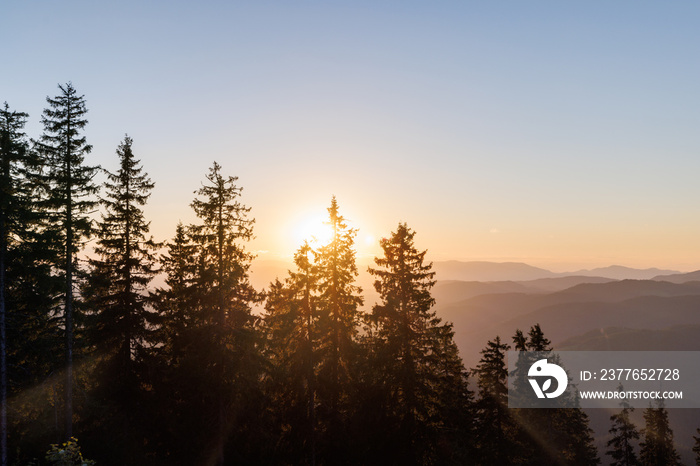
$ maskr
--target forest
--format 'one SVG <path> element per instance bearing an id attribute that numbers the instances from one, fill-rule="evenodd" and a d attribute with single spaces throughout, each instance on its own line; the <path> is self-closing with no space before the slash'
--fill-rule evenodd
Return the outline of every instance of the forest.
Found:
<path id="1" fill-rule="evenodd" d="M 293 269 L 263 289 L 254 289 L 248 277 L 255 257 L 245 246 L 254 234 L 254 210 L 243 202 L 243 187 L 215 161 L 201 179 L 190 206 L 198 220 L 192 224 L 179 224 L 167 242 L 153 240 L 143 209 L 155 187 L 127 135 L 116 149 L 119 169 L 111 173 L 89 163 L 91 147 L 84 134 L 88 110 L 85 98 L 68 82 L 48 102 L 41 119 L 45 131 L 35 139 L 23 133 L 28 115 L 5 104 L 0 111 L 0 369 L 2 465 L 100 464 L 105 465 L 589 465 L 604 462 L 616 465 L 680 465 L 664 405 L 644 409 L 645 426 L 635 426 L 625 404 L 611 418 L 606 451 L 597 451 L 586 413 L 581 409 L 508 409 L 506 351 L 552 351 L 551 343 L 537 321 L 508 335 L 490 335 L 475 368 L 465 368 L 455 343 L 452 325 L 436 315 L 431 290 L 437 279 L 413 229 L 401 222 L 379 242 L 383 253 L 369 270 L 380 299 L 363 310 L 363 291 L 357 284 L 355 234 L 333 196 L 326 214 L 332 237 L 324 244 L 305 242 L 295 251 Z M 700 465 L 700 429 L 693 450 Z M 94 181 L 99 172 L 107 177 L 101 186 Z"/>

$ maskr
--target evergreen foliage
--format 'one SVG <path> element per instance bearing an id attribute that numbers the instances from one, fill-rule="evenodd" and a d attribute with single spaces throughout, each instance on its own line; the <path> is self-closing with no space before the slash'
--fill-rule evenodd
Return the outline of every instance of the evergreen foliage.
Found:
<path id="1" fill-rule="evenodd" d="M 523 464 L 534 465 L 546 464 L 591 465 L 600 463 L 593 439 L 593 432 L 589 425 L 588 415 L 580 408 L 562 408 L 576 404 L 573 399 L 575 395 L 570 389 L 556 399 L 558 405 L 562 407 L 553 409 L 531 408 L 511 410 L 520 428 L 518 442 L 522 447 Z M 514 382 L 519 393 L 524 393 L 524 385 L 529 383 L 527 375 L 529 368 L 535 361 L 533 354 L 527 352 L 537 352 L 538 359 L 548 355 L 553 350 L 550 340 L 546 338 L 539 324 L 534 324 L 526 336 L 518 329 L 513 338 L 514 344 L 519 353 L 514 376 Z M 556 356 L 546 356 L 552 359 L 557 363 Z"/>
<path id="2" fill-rule="evenodd" d="M 91 324 L 99 354 L 110 355 L 125 384 L 135 385 L 136 367 L 152 341 L 151 332 L 157 322 L 148 297 L 148 285 L 157 273 L 155 250 L 157 246 L 148 235 L 150 223 L 145 220 L 143 209 L 154 186 L 132 152 L 132 139 L 126 136 L 117 149 L 120 167 L 116 173 L 107 172 L 108 180 L 105 184 L 106 195 L 101 201 L 104 211 L 97 232 L 98 239 L 94 252 L 97 257 L 89 262 L 92 267 L 85 293 L 90 300 L 90 306 L 98 312 Z"/>
<path id="3" fill-rule="evenodd" d="M 507 390 L 508 371 L 506 365 L 506 353 L 511 347 L 501 341 L 499 336 L 488 342 L 486 347 L 481 351 L 482 357 L 477 366 L 472 372 L 477 379 L 479 397 L 476 403 L 476 425 L 475 432 L 479 463 L 485 465 L 516 464 L 522 460 L 519 456 L 519 449 L 516 442 L 517 436 L 517 426 L 508 409 Z"/>
<path id="4" fill-rule="evenodd" d="M 318 269 L 318 289 L 317 310 L 318 314 L 317 365 L 317 387 L 316 394 L 318 406 L 316 413 L 323 440 L 318 446 L 319 452 L 331 464 L 343 464 L 351 461 L 353 452 L 348 443 L 350 431 L 349 419 L 353 410 L 353 397 L 357 387 L 354 369 L 358 356 L 359 348 L 357 336 L 361 318 L 359 307 L 363 302 L 360 289 L 355 283 L 358 273 L 355 261 L 354 241 L 356 230 L 348 226 L 344 218 L 340 215 L 337 201 L 333 196 L 328 212 L 328 223 L 331 233 L 330 241 L 315 251 L 315 262 Z"/>
<path id="5" fill-rule="evenodd" d="M 418 251 L 414 245 L 415 233 L 405 224 L 400 224 L 390 237 L 380 242 L 384 256 L 375 259 L 376 267 L 368 271 L 377 278 L 374 285 L 382 301 L 373 306 L 369 319 L 371 336 L 369 340 L 373 357 L 370 366 L 376 377 L 375 384 L 381 384 L 384 409 L 383 442 L 398 464 L 428 464 L 467 461 L 469 450 L 466 440 L 471 432 L 471 414 L 469 410 L 472 395 L 468 388 L 467 375 L 453 340 L 452 325 L 441 321 L 432 308 L 434 301 L 430 292 L 435 283 L 432 263 L 425 263 L 425 251 Z"/>
<path id="6" fill-rule="evenodd" d="M 643 440 L 640 445 L 640 459 L 642 465 L 649 466 L 656 466 L 667 465 L 671 466 L 680 464 L 680 458 L 675 449 L 673 438 L 673 432 L 669 425 L 668 414 L 662 400 L 659 400 L 655 406 L 651 405 L 644 410 L 644 414 L 645 426 L 643 430 Z"/>
<path id="7" fill-rule="evenodd" d="M 23 130 L 28 114 L 11 110 L 6 102 L 0 112 L 0 464 L 7 465 L 7 445 L 8 425 L 7 412 L 8 378 L 8 343 L 7 332 L 8 310 L 15 307 L 10 295 L 14 292 L 8 286 L 16 280 L 11 271 L 12 254 L 24 238 L 23 232 L 29 219 L 29 197 L 27 191 L 27 179 L 23 172 L 29 164 L 28 142 Z"/>
<path id="8" fill-rule="evenodd" d="M 313 250 L 308 243 L 304 243 L 295 254 L 294 261 L 297 269 L 283 282 L 277 280 L 271 284 L 267 293 L 263 328 L 266 336 L 265 352 L 270 364 L 267 387 L 276 415 L 281 455 L 288 461 L 295 464 L 323 464 L 323 458 L 318 456 L 317 447 L 319 433 L 316 412 L 317 408 L 316 393 L 317 389 L 318 357 L 318 268 L 314 262 Z"/>
<path id="9" fill-rule="evenodd" d="M 607 443 L 609 450 L 605 453 L 613 459 L 611 466 L 634 466 L 640 464 L 635 451 L 635 444 L 639 441 L 640 435 L 630 418 L 630 414 L 635 410 L 624 401 L 621 403 L 622 409 L 619 413 L 611 415 L 610 419 L 612 423 L 609 433 L 613 436 Z M 622 385 L 619 390 L 622 391 Z"/>
<path id="10" fill-rule="evenodd" d="M 82 241 L 90 237 L 93 231 L 92 221 L 89 215 L 98 202 L 93 198 L 99 188 L 92 182 L 98 168 L 84 164 L 84 158 L 92 149 L 81 132 L 89 122 L 84 118 L 87 112 L 84 96 L 78 94 L 71 83 L 59 86 L 60 94 L 54 98 L 47 97 L 48 106 L 41 116 L 45 131 L 36 147 L 42 156 L 43 174 L 42 181 L 46 196 L 41 201 L 47 214 L 47 230 L 50 234 L 46 245 L 55 248 L 60 261 L 54 265 L 61 273 L 64 285 L 63 296 L 63 311 L 65 334 L 65 379 L 64 383 L 65 427 L 65 438 L 72 438 L 73 420 L 73 391 L 74 297 L 75 289 L 74 280 L 77 269 L 76 255 L 83 247 Z"/>
<path id="11" fill-rule="evenodd" d="M 252 238 L 254 220 L 248 218 L 249 208 L 240 203 L 241 188 L 236 185 L 237 177 L 223 177 L 219 164 L 214 163 L 191 205 L 201 223 L 187 227 L 179 226 L 174 240 L 168 245 L 169 255 L 164 260 L 170 290 L 159 294 L 162 300 L 158 307 L 171 320 L 164 323 L 162 333 L 167 338 L 161 352 L 169 366 L 165 379 L 178 409 L 173 422 L 189 424 L 195 434 L 181 437 L 185 432 L 174 432 L 174 440 L 178 445 L 174 461 L 190 464 L 200 461 L 216 464 L 241 461 L 263 453 L 264 447 L 252 453 L 250 439 L 258 433 L 255 428 L 244 428 L 260 411 L 263 400 L 258 388 L 262 367 L 259 336 L 254 328 L 255 319 L 250 307 L 261 298 L 250 284 L 248 277 L 252 255 L 245 250 L 244 243 Z"/>
<path id="12" fill-rule="evenodd" d="M 132 152 L 133 140 L 126 135 L 116 151 L 119 161 L 119 170 L 114 173 L 106 172 L 105 195 L 100 201 L 104 211 L 97 229 L 97 243 L 94 250 L 95 258 L 90 260 L 91 271 L 83 292 L 87 308 L 93 312 L 89 325 L 93 346 L 101 362 L 97 369 L 97 391 L 95 395 L 104 408 L 97 415 L 97 422 L 108 432 L 112 432 L 113 440 L 110 444 L 114 450 L 113 457 L 125 455 L 124 462 L 131 462 L 141 454 L 142 432 L 138 428 L 143 424 L 137 419 L 144 409 L 133 410 L 133 405 L 143 406 L 146 402 L 142 388 L 148 381 L 144 379 L 149 350 L 154 342 L 153 332 L 159 321 L 149 299 L 148 286 L 157 273 L 155 250 L 157 246 L 148 236 L 149 224 L 145 219 L 143 209 L 154 185 Z"/>

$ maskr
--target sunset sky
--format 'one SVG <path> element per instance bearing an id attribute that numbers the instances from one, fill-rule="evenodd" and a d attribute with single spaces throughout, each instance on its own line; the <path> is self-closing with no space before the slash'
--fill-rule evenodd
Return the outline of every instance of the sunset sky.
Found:
<path id="1" fill-rule="evenodd" d="M 168 2 L 6 1 L 0 5 L 0 40 L 3 45 L 0 101 L 31 115 L 26 130 L 34 139 L 41 134 L 40 116 L 47 96 L 57 95 L 57 84 L 71 81 L 87 101 L 90 123 L 85 132 L 94 149 L 87 162 L 115 170 L 115 149 L 126 132 L 134 139 L 134 152 L 157 185 L 147 209 L 156 240 L 170 239 L 178 221 L 194 221 L 189 204 L 214 159 L 244 187 L 243 202 L 253 208 L 257 238 L 250 246 L 263 259 L 290 258 L 311 223 L 320 222 L 333 194 L 337 196 L 341 212 L 359 231 L 357 241 L 361 257 L 378 253 L 377 241 L 403 220 L 416 230 L 418 247 L 429 249 L 431 259 L 521 261 L 559 271 L 610 264 L 700 270 L 700 5 L 697 1 L 653 2 L 458 1 L 452 2 L 344 1 Z"/>

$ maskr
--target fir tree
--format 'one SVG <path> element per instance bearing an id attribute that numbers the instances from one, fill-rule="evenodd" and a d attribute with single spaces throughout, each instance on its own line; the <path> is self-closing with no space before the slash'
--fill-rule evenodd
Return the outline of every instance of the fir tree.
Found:
<path id="1" fill-rule="evenodd" d="M 479 398 L 476 403 L 476 425 L 475 432 L 480 464 L 487 465 L 493 465 L 512 464 L 516 463 L 518 447 L 515 443 L 516 428 L 507 405 L 507 384 L 508 372 L 505 361 L 506 353 L 511 347 L 507 344 L 502 342 L 498 336 L 493 340 L 489 341 L 486 347 L 481 351 L 482 357 L 477 366 L 472 372 L 477 379 L 477 384 L 479 391 Z"/>
<path id="2" fill-rule="evenodd" d="M 456 441 L 455 432 L 467 437 L 471 414 L 468 409 L 472 397 L 467 387 L 467 375 L 453 340 L 452 326 L 442 322 L 432 309 L 434 302 L 430 292 L 435 283 L 432 263 L 425 263 L 425 251 L 418 251 L 414 245 L 414 232 L 404 224 L 399 224 L 397 230 L 387 239 L 381 241 L 384 257 L 375 258 L 376 267 L 368 271 L 377 278 L 374 285 L 381 298 L 381 303 L 374 305 L 370 316 L 372 353 L 376 355 L 374 365 L 378 380 L 386 389 L 387 409 L 395 430 L 389 436 L 388 450 L 399 464 L 426 464 L 465 461 L 459 455 L 468 449 Z M 435 448 L 440 444 L 449 446 L 442 450 Z"/>
<path id="3" fill-rule="evenodd" d="M 594 443 L 593 432 L 589 425 L 589 419 L 587 414 L 578 406 L 574 408 L 561 408 L 556 411 L 555 428 L 558 434 L 557 438 L 557 442 L 560 446 L 565 464 L 570 465 L 578 465 L 583 466 L 600 464 L 600 459 Z M 572 393 L 567 396 L 573 396 Z"/>
<path id="4" fill-rule="evenodd" d="M 551 341 L 545 337 L 539 323 L 536 323 L 530 330 L 528 334 L 528 338 L 526 341 L 526 347 L 528 351 L 541 352 L 547 352 L 552 351 Z M 519 341 L 523 334 L 518 332 L 517 330 L 514 340 L 518 346 Z"/>
<path id="5" fill-rule="evenodd" d="M 362 303 L 361 290 L 354 282 L 358 274 L 355 261 L 354 240 L 356 230 L 347 226 L 344 218 L 340 215 L 336 199 L 333 197 L 328 211 L 329 217 L 328 223 L 332 233 L 330 241 L 318 249 L 316 260 L 319 274 L 318 321 L 319 330 L 318 351 L 318 382 L 317 393 L 319 406 L 318 415 L 319 422 L 323 422 L 325 431 L 323 448 L 328 462 L 338 464 L 349 461 L 348 434 L 348 420 L 352 405 L 351 400 L 355 379 L 352 369 L 358 354 L 357 336 L 360 320 L 359 307 Z"/>
<path id="6" fill-rule="evenodd" d="M 260 385 L 263 376 L 260 343 L 251 306 L 261 298 L 250 284 L 248 276 L 252 255 L 245 250 L 245 243 L 253 237 L 254 220 L 248 217 L 251 210 L 240 202 L 242 188 L 236 185 L 237 178 L 222 176 L 220 164 L 214 163 L 191 205 L 199 220 L 199 224 L 187 225 L 178 224 L 175 236 L 166 246 L 167 253 L 160 257 L 167 287 L 154 293 L 155 305 L 162 320 L 157 332 L 157 356 L 159 377 L 152 383 L 161 410 L 166 412 L 167 427 L 158 432 L 163 449 L 159 456 L 168 459 L 169 464 L 266 463 L 264 456 L 271 450 L 263 440 L 268 434 L 261 428 L 263 415 L 270 410 L 265 406 Z"/>
<path id="7" fill-rule="evenodd" d="M 92 224 L 89 214 L 97 203 L 92 197 L 98 190 L 92 180 L 98 168 L 85 165 L 84 158 L 92 149 L 81 132 L 87 124 L 85 117 L 87 111 L 84 96 L 78 95 L 72 84 L 63 85 L 59 85 L 60 93 L 54 98 L 47 97 L 48 108 L 44 110 L 42 118 L 44 133 L 37 147 L 44 158 L 47 194 L 45 203 L 50 216 L 50 229 L 54 232 L 56 242 L 60 244 L 62 260 L 56 266 L 62 273 L 64 281 L 64 299 L 63 312 L 65 323 L 65 434 L 67 439 L 72 436 L 73 419 L 73 378 L 74 300 L 74 279 L 76 272 L 76 256 L 82 247 L 82 241 L 92 235 Z"/>
<path id="8" fill-rule="evenodd" d="M 92 266 L 90 282 L 88 288 L 92 298 L 91 304 L 98 314 L 92 326 L 98 341 L 100 353 L 111 355 L 122 378 L 121 383 L 135 383 L 136 370 L 135 365 L 144 355 L 145 348 L 151 341 L 150 335 L 154 325 L 154 313 L 148 302 L 148 285 L 157 273 L 155 251 L 157 246 L 149 236 L 149 223 L 145 219 L 143 209 L 154 185 L 142 168 L 132 152 L 133 139 L 126 136 L 117 149 L 120 167 L 116 173 L 107 172 L 108 180 L 105 186 L 106 195 L 101 201 L 105 211 L 98 225 L 96 253 L 97 258 L 90 261 Z"/>
<path id="9" fill-rule="evenodd" d="M 191 237 L 191 228 L 179 222 L 173 239 L 165 244 L 166 251 L 160 258 L 161 271 L 165 274 L 166 287 L 157 289 L 153 295 L 154 303 L 161 321 L 154 336 L 157 342 L 156 366 L 153 386 L 161 427 L 156 432 L 160 439 L 155 441 L 159 448 L 157 456 L 175 464 L 183 465 L 196 463 L 199 453 L 212 433 L 212 426 L 203 422 L 201 415 L 212 402 L 201 384 L 195 381 L 209 377 L 210 371 L 206 361 L 210 354 L 199 350 L 201 342 L 207 341 L 206 323 L 202 319 L 202 297 L 204 293 L 199 274 L 199 247 Z M 188 425 L 186 432 L 175 426 Z"/>
<path id="10" fill-rule="evenodd" d="M 254 219 L 247 218 L 251 210 L 240 202 L 242 188 L 236 185 L 237 177 L 224 177 L 221 173 L 221 167 L 215 162 L 206 177 L 207 181 L 196 193 L 199 197 L 195 198 L 191 205 L 201 224 L 190 227 L 192 237 L 198 248 L 197 294 L 201 300 L 198 317 L 209 335 L 208 342 L 203 344 L 202 350 L 208 353 L 205 357 L 213 369 L 210 389 L 213 393 L 216 406 L 212 406 L 218 430 L 214 436 L 211 448 L 217 464 L 223 464 L 228 436 L 232 428 L 231 423 L 233 418 L 248 415 L 253 416 L 254 405 L 251 398 L 246 407 L 241 404 L 245 396 L 252 396 L 251 390 L 257 388 L 261 368 L 251 310 L 252 303 L 259 301 L 260 297 L 250 284 L 248 277 L 252 255 L 245 250 L 244 243 L 252 239 Z M 247 433 L 243 429 L 237 432 L 242 439 Z"/>
<path id="11" fill-rule="evenodd" d="M 576 404 L 575 395 L 570 389 L 555 399 L 557 407 L 553 409 L 528 408 L 514 410 L 513 413 L 520 427 L 518 443 L 522 445 L 524 450 L 522 456 L 524 464 L 534 465 L 547 464 L 588 465 L 600 463 L 593 439 L 593 432 L 589 425 L 588 415 Z M 520 351 L 516 365 L 513 382 L 517 393 L 524 393 L 530 389 L 527 374 L 530 367 L 537 359 L 545 357 L 550 358 L 556 363 L 560 363 L 556 355 L 551 355 L 552 348 L 550 340 L 546 338 L 539 324 L 535 324 L 525 336 L 519 329 L 513 338 L 516 348 Z M 547 406 L 551 406 L 551 400 L 546 400 Z"/>
<path id="12" fill-rule="evenodd" d="M 513 338 L 514 346 L 514 351 L 527 351 L 527 339 L 521 330 L 517 329 L 515 334 Z"/>
<path id="13" fill-rule="evenodd" d="M 137 442 L 132 435 L 137 426 L 131 417 L 140 411 L 132 409 L 140 400 L 140 387 L 144 382 L 140 379 L 148 347 L 153 344 L 152 334 L 157 322 L 148 294 L 148 285 L 157 273 L 155 251 L 157 245 L 148 236 L 149 224 L 144 217 L 143 209 L 154 186 L 132 151 L 133 140 L 126 135 L 116 151 L 119 159 L 119 170 L 114 173 L 107 172 L 108 179 L 105 185 L 105 195 L 101 202 L 104 212 L 98 225 L 97 242 L 95 249 L 96 258 L 90 261 L 92 268 L 84 293 L 95 313 L 91 327 L 96 349 L 104 360 L 100 366 L 101 396 L 108 403 L 114 405 L 113 411 L 100 414 L 113 431 L 126 433 L 127 438 L 115 437 L 129 443 L 120 445 L 118 441 L 112 442 L 116 454 L 136 455 Z M 119 419 L 122 425 L 114 425 Z"/>
<path id="14" fill-rule="evenodd" d="M 527 393 L 529 394 L 531 389 L 527 374 L 532 364 L 543 357 L 549 357 L 552 350 L 551 343 L 544 335 L 539 324 L 534 324 L 526 335 L 518 328 L 513 337 L 514 348 L 518 353 L 513 380 L 514 396 L 518 396 Z M 531 413 L 536 416 L 537 412 Z M 534 354 L 535 351 L 540 354 Z"/>
<path id="15" fill-rule="evenodd" d="M 6 466 L 8 461 L 7 437 L 8 433 L 7 414 L 8 375 L 7 362 L 7 334 L 6 330 L 8 309 L 7 294 L 8 290 L 7 271 L 9 264 L 8 249 L 12 249 L 22 236 L 22 232 L 26 227 L 28 207 L 26 192 L 26 180 L 23 173 L 28 163 L 28 143 L 23 130 L 28 114 L 11 110 L 5 101 L 4 108 L 0 109 L 0 271 L 0 465 Z"/>
<path id="16" fill-rule="evenodd" d="M 676 465 L 680 464 L 680 458 L 675 449 L 673 437 L 673 432 L 669 425 L 668 417 L 668 413 L 662 400 L 659 400 L 656 407 L 650 405 L 644 412 L 645 426 L 643 430 L 643 434 L 644 438 L 640 445 L 640 463 L 646 466 Z"/>
<path id="17" fill-rule="evenodd" d="M 191 229 L 179 222 L 176 227 L 176 232 L 174 238 L 165 244 L 166 254 L 161 255 L 159 259 L 161 270 L 165 275 L 165 283 L 168 287 L 157 289 L 154 295 L 155 304 L 163 320 L 163 325 L 159 326 L 157 340 L 165 345 L 165 349 L 171 357 L 178 359 L 182 347 L 175 342 L 184 335 L 186 329 L 195 325 L 195 313 L 190 311 L 201 308 L 198 290 L 198 248 L 191 235 Z"/>
<path id="18" fill-rule="evenodd" d="M 45 402 L 28 408 L 16 395 L 45 381 L 46 377 L 63 365 L 60 357 L 63 332 L 55 316 L 61 285 L 54 272 L 58 260 L 53 242 L 48 240 L 55 237 L 47 228 L 45 205 L 39 202 L 44 191 L 40 165 L 36 151 L 32 150 L 23 131 L 27 114 L 12 111 L 6 103 L 0 111 L 0 235 L 0 275 L 2 299 L 2 350 L 4 369 L 0 371 L 3 382 L 3 412 L 8 414 L 3 418 L 3 452 L 15 453 L 31 444 L 43 444 L 55 438 L 56 432 L 46 427 L 40 429 L 30 426 L 39 418 L 54 412 L 49 397 L 44 397 Z M 15 456 L 12 462 L 22 462 L 25 458 Z M 13 447 L 4 449 L 9 443 Z"/>
<path id="19" fill-rule="evenodd" d="M 204 199 L 196 198 L 191 205 L 197 216 L 204 223 L 191 227 L 192 235 L 199 246 L 205 262 L 201 264 L 203 268 L 200 273 L 211 282 L 210 310 L 213 313 L 209 316 L 212 324 L 242 326 L 250 321 L 249 304 L 258 297 L 248 283 L 248 273 L 253 255 L 246 252 L 242 242 L 252 240 L 254 220 L 247 217 L 251 209 L 240 203 L 242 188 L 236 185 L 237 177 L 223 177 L 220 166 L 215 161 L 207 177 L 208 184 L 204 184 L 196 193 Z"/>
<path id="20" fill-rule="evenodd" d="M 316 447 L 317 437 L 316 404 L 318 327 L 317 301 L 318 271 L 312 259 L 313 251 L 307 242 L 295 253 L 294 260 L 296 268 L 283 283 L 277 280 L 270 285 L 265 305 L 264 326 L 266 337 L 267 356 L 271 363 L 271 382 L 268 387 L 281 429 L 278 433 L 285 460 L 292 463 L 315 465 L 317 455 Z"/>
<path id="21" fill-rule="evenodd" d="M 635 410 L 629 404 L 623 401 L 621 404 L 622 410 L 618 413 L 610 416 L 612 425 L 609 431 L 612 437 L 607 443 L 609 450 L 605 453 L 613 459 L 611 466 L 635 466 L 640 464 L 636 454 L 634 444 L 638 441 L 640 437 L 639 433 L 630 418 L 630 414 Z M 622 385 L 618 389 L 622 391 Z"/>

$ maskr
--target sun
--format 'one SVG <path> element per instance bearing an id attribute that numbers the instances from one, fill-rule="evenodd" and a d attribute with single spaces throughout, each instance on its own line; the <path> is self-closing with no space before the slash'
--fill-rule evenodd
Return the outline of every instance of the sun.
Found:
<path id="1" fill-rule="evenodd" d="M 300 221 L 294 229 L 296 238 L 298 244 L 308 241 L 310 245 L 321 246 L 328 244 L 333 239 L 333 234 L 331 226 L 326 223 L 327 220 L 322 216 L 319 215 L 305 218 Z"/>

